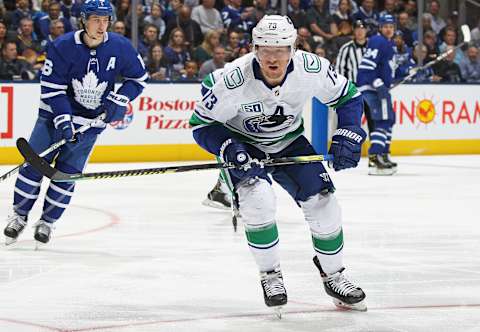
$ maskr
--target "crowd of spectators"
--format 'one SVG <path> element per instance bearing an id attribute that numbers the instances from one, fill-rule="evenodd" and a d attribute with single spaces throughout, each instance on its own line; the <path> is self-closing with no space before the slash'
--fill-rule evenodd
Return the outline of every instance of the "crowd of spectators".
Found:
<path id="1" fill-rule="evenodd" d="M 111 27 L 112 31 L 130 38 L 132 27 L 132 10 L 138 14 L 138 51 L 144 59 L 152 80 L 197 81 L 214 70 L 250 51 L 250 31 L 265 14 L 280 14 L 280 0 L 140 0 L 137 8 L 132 8 L 131 0 L 111 0 L 114 10 Z M 298 31 L 298 48 L 324 56 L 334 63 L 340 46 L 352 39 L 354 22 L 361 20 L 366 27 L 369 36 L 377 33 L 379 17 L 387 12 L 397 18 L 397 32 L 395 37 L 398 59 L 412 63 L 411 70 L 420 59 L 424 64 L 461 42 L 458 14 L 455 10 L 446 18 L 441 17 L 439 0 L 427 0 L 422 22 L 424 32 L 422 48 L 418 45 L 417 24 L 417 5 L 415 0 L 358 0 L 288 0 L 288 14 Z M 34 79 L 38 77 L 49 44 L 64 33 L 81 28 L 80 19 L 81 0 L 0 0 L 0 80 Z M 480 82 L 479 48 L 480 44 L 480 22 L 472 31 L 472 42 L 464 49 L 458 49 L 447 58 L 431 68 L 417 75 L 416 82 Z"/>

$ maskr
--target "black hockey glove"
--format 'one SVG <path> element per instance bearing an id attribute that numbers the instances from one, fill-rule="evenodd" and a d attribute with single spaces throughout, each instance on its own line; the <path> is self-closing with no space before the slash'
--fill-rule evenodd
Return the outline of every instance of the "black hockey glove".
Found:
<path id="1" fill-rule="evenodd" d="M 56 116 L 53 120 L 54 126 L 56 130 L 60 132 L 61 137 L 67 141 L 72 142 L 76 141 L 74 126 L 71 120 L 72 119 L 70 114 L 63 114 Z"/>
<path id="2" fill-rule="evenodd" d="M 361 128 L 356 126 L 344 126 L 346 127 L 336 129 L 332 138 L 332 142 L 329 153 L 333 155 L 333 161 L 329 161 L 329 167 L 333 167 L 335 171 L 337 171 L 348 168 L 352 168 L 357 166 L 361 156 L 361 144 L 365 141 L 366 135 L 365 131 Z"/>
<path id="3" fill-rule="evenodd" d="M 103 106 L 103 110 L 105 113 L 105 118 L 104 123 L 110 123 L 116 121 L 122 121 L 127 111 L 127 106 L 130 100 L 126 96 L 114 93 L 113 91 L 110 91 Z"/>
<path id="4" fill-rule="evenodd" d="M 256 159 L 252 159 L 248 153 L 246 148 L 244 144 L 238 142 L 232 139 L 227 139 L 222 145 L 220 151 L 220 157 L 227 162 L 231 162 L 237 167 L 229 170 L 231 175 L 242 181 L 247 179 L 256 177 L 261 175 L 265 172 L 263 163 Z"/>

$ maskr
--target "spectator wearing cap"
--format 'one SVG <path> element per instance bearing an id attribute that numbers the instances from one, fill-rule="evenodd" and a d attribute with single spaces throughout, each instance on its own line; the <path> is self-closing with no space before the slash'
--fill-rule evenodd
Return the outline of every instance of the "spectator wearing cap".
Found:
<path id="1" fill-rule="evenodd" d="M 442 28 L 446 26 L 446 23 L 440 15 L 440 5 L 439 1 L 435 0 L 431 0 L 430 2 L 429 11 L 428 11 L 432 16 L 432 20 L 431 24 L 433 29 L 437 35 L 439 34 Z"/>
<path id="2" fill-rule="evenodd" d="M 397 23 L 397 30 L 402 32 L 404 41 L 408 47 L 413 47 L 413 40 L 412 31 L 409 27 L 409 16 L 407 12 L 403 11 L 399 13 Z"/>
<path id="3" fill-rule="evenodd" d="M 357 81 L 358 68 L 366 50 L 367 42 L 367 32 L 366 27 L 360 19 L 354 22 L 353 40 L 343 45 L 339 50 L 336 61 L 336 71 L 354 83 Z"/>
<path id="4" fill-rule="evenodd" d="M 201 5 L 195 6 L 192 10 L 191 18 L 198 23 L 200 27 L 203 34 L 205 34 L 209 31 L 214 30 L 223 33 L 224 30 L 223 23 L 220 13 L 215 7 L 216 0 L 203 0 Z"/>
<path id="5" fill-rule="evenodd" d="M 35 76 L 32 66 L 27 61 L 18 58 L 17 47 L 15 41 L 6 41 L 2 47 L 2 54 L 0 60 L 0 79 L 5 80 L 28 80 Z"/>
<path id="6" fill-rule="evenodd" d="M 353 15 L 353 21 L 360 20 L 364 23 L 367 28 L 367 32 L 368 36 L 376 34 L 378 29 L 378 24 L 379 16 L 378 12 L 374 10 L 375 4 L 375 0 L 362 0 L 362 3 L 360 7 L 358 12 Z"/>
<path id="7" fill-rule="evenodd" d="M 463 79 L 467 82 L 476 83 L 480 83 L 480 68 L 479 53 L 478 48 L 473 45 L 469 45 L 467 52 L 467 56 L 464 59 L 460 64 L 460 67 Z"/>
<path id="8" fill-rule="evenodd" d="M 446 52 L 448 46 L 454 47 L 456 46 L 457 34 L 456 30 L 452 27 L 448 27 L 443 31 L 445 31 L 443 37 L 443 42 L 439 47 L 440 54 Z M 464 57 L 463 51 L 461 49 L 457 49 L 455 53 L 454 63 L 460 64 L 463 61 Z"/>
<path id="9" fill-rule="evenodd" d="M 393 40 L 395 45 L 394 48 L 394 53 L 393 60 L 396 68 L 395 73 L 395 80 L 399 81 L 408 75 L 410 70 L 415 66 L 415 62 L 413 58 L 411 49 L 407 46 L 403 38 L 403 34 L 400 30 L 396 30 L 394 36 Z"/>
<path id="10" fill-rule="evenodd" d="M 306 18 L 306 14 L 305 10 L 300 7 L 300 0 L 289 0 L 287 10 L 287 14 L 290 18 L 295 28 L 298 29 L 301 27 L 307 27 Z"/>
<path id="11" fill-rule="evenodd" d="M 448 17 L 446 22 L 446 26 L 442 28 L 439 34 L 439 37 L 440 35 L 442 41 L 444 41 L 443 37 L 447 28 L 453 28 L 456 32 L 457 37 L 455 41 L 455 45 L 463 41 L 463 35 L 462 35 L 460 27 L 458 23 L 458 13 L 457 11 L 453 11 Z"/>

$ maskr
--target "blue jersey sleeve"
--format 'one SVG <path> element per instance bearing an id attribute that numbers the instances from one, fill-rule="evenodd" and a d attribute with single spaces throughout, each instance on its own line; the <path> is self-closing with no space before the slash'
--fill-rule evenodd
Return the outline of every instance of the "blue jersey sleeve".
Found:
<path id="1" fill-rule="evenodd" d="M 123 61 L 124 65 L 120 73 L 123 78 L 123 82 L 117 92 L 119 94 L 127 96 L 131 102 L 133 100 L 145 89 L 148 77 L 143 60 L 139 54 L 127 39 L 122 38 L 122 47 L 121 51 L 125 60 Z"/>
<path id="2" fill-rule="evenodd" d="M 373 81 L 378 78 L 382 79 L 386 87 L 390 87 L 393 77 L 394 64 L 392 59 L 394 52 L 392 43 L 381 35 L 377 35 L 368 40 L 367 49 L 359 66 L 358 77 L 357 81 L 359 86 L 372 85 Z"/>
<path id="3" fill-rule="evenodd" d="M 70 102 L 67 96 L 69 63 L 63 56 L 63 54 L 67 54 L 63 44 L 59 44 L 51 43 L 48 48 L 45 62 L 42 68 L 40 79 L 41 91 L 40 100 L 41 104 L 45 104 L 44 108 L 50 109 L 54 116 L 72 113 Z"/>

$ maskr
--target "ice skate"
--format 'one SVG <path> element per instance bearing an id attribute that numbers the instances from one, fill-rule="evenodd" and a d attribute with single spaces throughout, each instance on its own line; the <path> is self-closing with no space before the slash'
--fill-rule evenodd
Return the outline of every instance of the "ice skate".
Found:
<path id="1" fill-rule="evenodd" d="M 375 155 L 369 155 L 369 165 L 368 163 L 369 171 L 368 175 L 377 175 L 384 176 L 393 175 L 394 171 L 391 165 L 386 163 L 383 159 L 383 156 L 378 154 L 373 154 Z"/>
<path id="2" fill-rule="evenodd" d="M 343 272 L 344 268 L 335 273 L 328 275 L 323 271 L 317 256 L 313 258 L 314 263 L 319 270 L 323 281 L 325 290 L 328 295 L 332 297 L 334 303 L 338 308 L 350 310 L 363 311 L 367 311 L 367 307 L 364 300 L 366 296 L 362 289 L 349 281 Z"/>
<path id="3" fill-rule="evenodd" d="M 5 245 L 10 245 L 16 242 L 18 237 L 22 232 L 27 224 L 27 216 L 22 216 L 15 212 L 13 214 L 7 218 L 7 225 L 4 230 L 5 240 Z"/>
<path id="4" fill-rule="evenodd" d="M 260 274 L 261 280 L 261 284 L 263 291 L 265 304 L 269 307 L 273 308 L 276 315 L 280 320 L 282 316 L 282 308 L 287 302 L 287 294 L 284 286 L 282 274 L 279 268 L 275 268 L 275 269 L 271 271 L 263 272 Z"/>
<path id="5" fill-rule="evenodd" d="M 39 220 L 38 222 L 34 224 L 35 231 L 34 232 L 34 237 L 37 243 L 37 249 L 42 246 L 48 243 L 49 242 L 54 225 L 43 220 Z"/>
<path id="6" fill-rule="evenodd" d="M 232 209 L 231 208 L 231 201 L 230 196 L 229 194 L 222 191 L 220 181 L 218 180 L 216 184 L 212 190 L 207 194 L 207 198 L 202 202 L 203 205 L 208 206 L 219 209 L 228 210 Z"/>
<path id="7" fill-rule="evenodd" d="M 394 173 L 398 172 L 397 171 L 397 163 L 393 162 L 390 157 L 390 155 L 389 153 L 385 153 L 381 155 L 384 162 L 385 163 L 391 167 Z"/>

